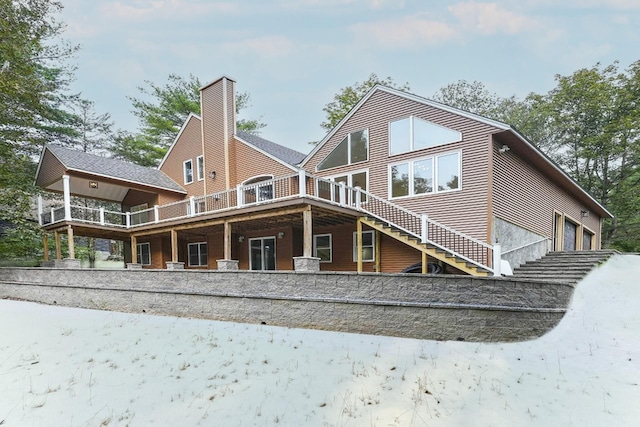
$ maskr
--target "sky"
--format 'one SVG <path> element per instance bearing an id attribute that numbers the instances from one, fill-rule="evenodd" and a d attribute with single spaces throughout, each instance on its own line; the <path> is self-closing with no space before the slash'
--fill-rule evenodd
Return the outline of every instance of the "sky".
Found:
<path id="1" fill-rule="evenodd" d="M 557 327 L 538 339 L 514 343 L 485 343 L 419 340 L 137 314 L 120 313 L 35 304 L 23 301 L 0 300 L 0 424 L 11 426 L 219 426 L 465 426 L 630 426 L 638 424 L 640 391 L 640 290 L 637 279 L 640 275 L 639 255 L 616 255 L 577 284 L 570 307 Z"/>
<path id="2" fill-rule="evenodd" d="M 134 131 L 139 127 L 128 97 L 142 97 L 138 89 L 148 81 L 161 85 L 167 82 L 169 74 L 194 75 L 204 83 L 226 74 L 237 81 L 237 91 L 251 94 L 251 107 L 241 112 L 240 118 L 258 118 L 268 126 L 260 134 L 269 140 L 306 153 L 312 148 L 307 142 L 321 140 L 325 133 L 319 124 L 326 118 L 322 109 L 340 89 L 367 79 L 371 73 L 409 84 L 411 93 L 430 98 L 443 86 L 462 80 L 483 82 L 490 91 L 505 97 L 547 92 L 555 86 L 554 75 L 569 75 L 579 69 L 619 61 L 622 70 L 640 58 L 640 0 L 500 0 L 496 1 L 340 0 L 240 0 L 235 1 L 183 0 L 60 0 L 64 8 L 59 19 L 67 25 L 62 37 L 81 48 L 71 62 L 78 67 L 70 89 L 95 103 L 97 114 L 110 113 L 117 129 Z"/>

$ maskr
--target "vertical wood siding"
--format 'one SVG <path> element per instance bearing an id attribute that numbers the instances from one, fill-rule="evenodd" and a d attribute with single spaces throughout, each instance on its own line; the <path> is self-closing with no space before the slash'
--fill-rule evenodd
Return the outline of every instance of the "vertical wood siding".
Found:
<path id="1" fill-rule="evenodd" d="M 207 193 L 212 193 L 226 190 L 224 138 L 223 89 L 223 84 L 222 79 L 207 87 L 201 91 L 202 126 L 202 135 L 204 147 L 204 158 L 206 173 L 216 171 L 216 179 L 207 181 Z M 227 106 L 228 110 L 227 116 L 229 121 L 234 120 L 235 114 L 232 107 L 232 99 L 231 104 Z M 234 85 L 232 81 L 228 81 L 228 86 Z M 232 132 L 227 135 L 232 136 Z"/>
<path id="2" fill-rule="evenodd" d="M 343 125 L 314 155 L 306 165 L 307 170 L 322 176 L 333 176 L 356 170 L 369 169 L 369 190 L 380 197 L 388 199 L 388 164 L 457 151 L 461 151 L 462 161 L 461 180 L 462 190 L 445 193 L 423 195 L 409 198 L 392 199 L 394 203 L 405 207 L 419 214 L 426 214 L 433 219 L 483 241 L 487 241 L 487 230 L 489 158 L 489 135 L 498 129 L 484 123 L 385 92 L 377 92 L 352 116 Z M 411 115 L 460 132 L 463 137 L 460 142 L 389 156 L 388 123 Z M 364 129 L 369 129 L 369 161 L 319 172 L 315 172 L 316 165 L 325 158 L 348 133 Z"/>

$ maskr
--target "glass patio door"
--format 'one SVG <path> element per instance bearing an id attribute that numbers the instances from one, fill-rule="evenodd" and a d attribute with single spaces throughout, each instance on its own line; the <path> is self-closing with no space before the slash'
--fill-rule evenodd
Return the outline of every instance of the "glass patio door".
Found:
<path id="1" fill-rule="evenodd" d="M 263 238 L 255 238 L 249 240 L 250 260 L 250 270 L 276 270 L 276 264 L 275 237 L 265 237 Z"/>

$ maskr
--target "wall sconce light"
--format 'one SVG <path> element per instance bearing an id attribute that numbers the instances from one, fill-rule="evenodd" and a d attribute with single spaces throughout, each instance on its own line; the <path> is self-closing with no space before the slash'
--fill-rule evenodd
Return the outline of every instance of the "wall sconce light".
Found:
<path id="1" fill-rule="evenodd" d="M 506 145 L 502 145 L 502 147 L 498 149 L 499 153 L 504 153 L 510 150 L 510 148 Z"/>
<path id="2" fill-rule="evenodd" d="M 285 233 L 281 231 L 282 232 L 278 232 L 277 235 L 278 239 L 282 239 L 284 237 Z"/>
<path id="3" fill-rule="evenodd" d="M 209 171 L 209 176 L 212 180 L 216 178 L 216 173 L 215 171 L 211 171 L 210 173 Z"/>
<path id="4" fill-rule="evenodd" d="M 97 189 L 98 187 L 98 182 L 96 181 L 89 181 L 89 188 L 93 189 Z"/>
<path id="5" fill-rule="evenodd" d="M 585 218 L 589 217 L 589 212 L 586 210 L 581 210 L 581 217 L 583 218 Z"/>
<path id="6" fill-rule="evenodd" d="M 240 242 L 240 243 L 244 241 L 245 237 L 246 236 L 241 235 L 239 236 L 238 237 L 238 242 Z"/>

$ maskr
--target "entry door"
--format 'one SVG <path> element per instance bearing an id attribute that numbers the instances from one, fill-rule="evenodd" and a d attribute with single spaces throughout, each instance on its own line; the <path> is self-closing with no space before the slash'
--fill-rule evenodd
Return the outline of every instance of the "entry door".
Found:
<path id="1" fill-rule="evenodd" d="M 577 225 L 570 221 L 565 219 L 564 227 L 563 250 L 568 251 L 576 251 L 577 233 Z"/>
<path id="2" fill-rule="evenodd" d="M 275 270 L 276 266 L 275 237 L 266 237 L 264 238 L 255 238 L 249 240 L 250 260 L 250 270 Z"/>

